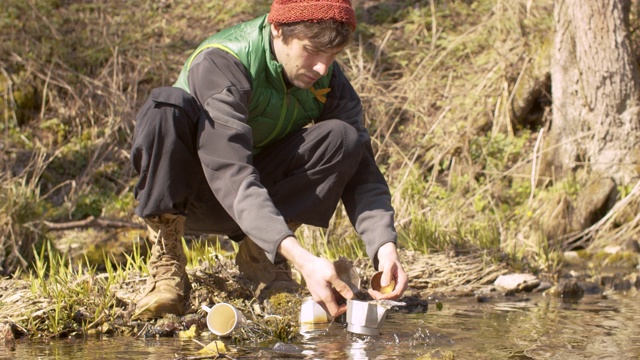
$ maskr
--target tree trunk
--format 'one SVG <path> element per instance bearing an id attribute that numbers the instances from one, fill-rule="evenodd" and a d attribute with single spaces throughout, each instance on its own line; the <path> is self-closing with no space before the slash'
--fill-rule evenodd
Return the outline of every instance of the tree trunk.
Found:
<path id="1" fill-rule="evenodd" d="M 640 174 L 640 79 L 637 60 L 633 52 L 629 35 L 629 17 L 631 0 L 556 0 L 555 15 L 556 28 L 551 68 L 553 114 L 546 151 L 544 173 L 561 178 L 579 169 L 585 169 L 590 173 L 599 173 L 611 176 L 618 185 L 628 185 Z"/>

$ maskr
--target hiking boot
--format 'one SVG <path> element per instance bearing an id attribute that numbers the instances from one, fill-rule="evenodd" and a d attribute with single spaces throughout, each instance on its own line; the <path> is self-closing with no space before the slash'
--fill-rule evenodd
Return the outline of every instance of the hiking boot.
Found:
<path id="1" fill-rule="evenodd" d="M 236 264 L 243 275 L 258 285 L 256 296 L 258 297 L 262 291 L 276 292 L 291 291 L 298 291 L 302 286 L 293 279 L 291 269 L 286 259 L 277 256 L 275 264 L 268 259 L 264 251 L 247 236 L 240 244 L 239 250 L 236 256 Z"/>
<path id="2" fill-rule="evenodd" d="M 134 318 L 146 319 L 157 318 L 168 314 L 183 315 L 185 310 L 191 288 L 186 269 L 187 260 L 182 247 L 182 238 L 184 231 L 185 216 L 166 214 L 143 219 L 147 224 L 150 239 L 152 243 L 151 257 L 148 263 L 149 275 L 146 291 L 138 302 Z"/>

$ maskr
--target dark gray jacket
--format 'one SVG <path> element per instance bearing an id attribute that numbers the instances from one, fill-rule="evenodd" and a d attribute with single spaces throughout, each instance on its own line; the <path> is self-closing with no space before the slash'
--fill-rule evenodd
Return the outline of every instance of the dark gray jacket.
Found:
<path id="1" fill-rule="evenodd" d="M 292 234 L 261 183 L 259 174 L 252 164 L 252 143 L 251 128 L 247 125 L 248 107 L 252 93 L 250 78 L 243 64 L 234 56 L 223 50 L 212 48 L 201 53 L 193 60 L 188 76 L 189 90 L 206 112 L 206 120 L 199 124 L 198 153 L 209 184 L 216 197 L 244 232 L 263 248 L 273 262 L 281 240 Z M 390 202 L 390 192 L 386 182 L 375 162 L 368 133 L 364 126 L 360 99 L 338 65 L 334 64 L 326 103 L 321 115 L 315 122 L 331 119 L 338 119 L 346 122 L 358 130 L 360 140 L 366 143 L 365 154 L 357 170 L 342 193 L 341 198 L 350 219 L 358 233 L 365 243 L 368 255 L 377 263 L 375 256 L 380 246 L 388 242 L 396 242 L 397 236 L 394 226 L 394 212 Z M 320 226 L 328 224 L 310 224 Z"/>

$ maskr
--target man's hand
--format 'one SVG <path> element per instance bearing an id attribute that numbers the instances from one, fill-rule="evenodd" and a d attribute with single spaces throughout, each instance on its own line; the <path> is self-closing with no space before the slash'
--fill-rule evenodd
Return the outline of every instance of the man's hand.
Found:
<path id="1" fill-rule="evenodd" d="M 292 263 L 304 278 L 308 288 L 311 293 L 313 300 L 322 306 L 331 316 L 336 317 L 346 312 L 346 304 L 338 305 L 333 290 L 334 289 L 342 296 L 346 299 L 351 299 L 354 295 L 347 284 L 340 279 L 332 262 L 327 260 L 313 255 L 301 246 L 295 237 L 286 237 L 280 244 L 278 251 Z"/>
<path id="2" fill-rule="evenodd" d="M 376 300 L 384 299 L 395 300 L 399 299 L 408 287 L 408 278 L 398 258 L 397 249 L 395 243 L 387 243 L 380 247 L 377 253 L 378 261 L 378 269 L 383 272 L 380 282 L 382 288 L 390 284 L 392 278 L 395 279 L 396 285 L 392 292 L 384 294 L 369 288 L 369 294 Z"/>

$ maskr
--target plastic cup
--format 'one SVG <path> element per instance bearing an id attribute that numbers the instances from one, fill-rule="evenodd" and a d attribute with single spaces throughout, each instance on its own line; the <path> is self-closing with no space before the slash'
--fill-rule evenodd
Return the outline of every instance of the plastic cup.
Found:
<path id="1" fill-rule="evenodd" d="M 372 289 L 381 293 L 382 294 L 386 294 L 390 293 L 394 290 L 396 283 L 394 278 L 391 278 L 389 285 L 382 287 L 381 284 L 381 280 L 383 272 L 382 271 L 378 271 L 372 276 L 370 284 Z"/>
<path id="2" fill-rule="evenodd" d="M 301 306 L 300 319 L 300 324 L 309 324 L 324 323 L 329 322 L 329 316 L 325 310 L 317 303 L 313 299 L 309 297 L 310 298 L 305 298 Z"/>
<path id="3" fill-rule="evenodd" d="M 306 297 L 302 302 L 300 314 L 300 332 L 304 334 L 309 332 L 322 331 L 326 330 L 330 324 L 330 315 L 317 303 L 310 297 Z"/>
<path id="4" fill-rule="evenodd" d="M 218 303 L 211 308 L 203 305 L 202 309 L 208 313 L 206 319 L 208 328 L 212 333 L 221 337 L 229 336 L 233 331 L 233 330 L 246 324 L 246 319 L 242 312 L 237 309 L 233 306 L 227 303 Z"/>

